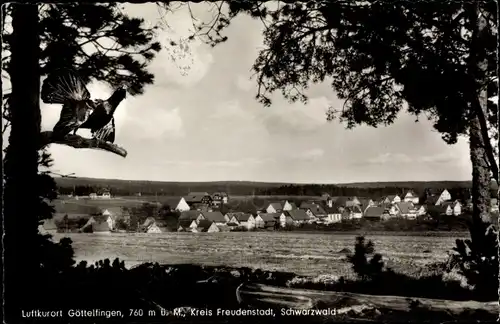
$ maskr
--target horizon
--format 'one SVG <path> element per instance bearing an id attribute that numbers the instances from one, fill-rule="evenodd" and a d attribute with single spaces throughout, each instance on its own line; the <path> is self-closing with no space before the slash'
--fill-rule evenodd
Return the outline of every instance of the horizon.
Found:
<path id="1" fill-rule="evenodd" d="M 250 180 L 221 180 L 199 181 L 179 181 L 157 180 L 131 179 L 109 178 L 79 177 L 81 176 L 61 176 L 57 175 L 53 178 L 59 179 L 63 178 L 70 179 L 81 179 L 103 181 L 124 181 L 147 182 L 152 182 L 179 183 L 197 183 L 202 184 L 207 183 L 235 182 L 265 183 L 279 184 L 288 185 L 290 184 L 299 185 L 350 185 L 360 183 L 366 184 L 375 183 L 409 183 L 414 182 L 418 183 L 431 182 L 471 182 L 471 179 L 467 180 L 406 180 L 384 181 L 360 181 L 340 183 L 331 183 L 309 182 L 292 182 L 272 181 Z"/>
<path id="2" fill-rule="evenodd" d="M 243 181 L 285 183 L 317 183 L 326 184 L 368 182 L 421 181 L 443 181 L 437 179 L 454 179 L 450 181 L 470 181 L 472 171 L 467 140 L 461 137 L 456 145 L 447 145 L 424 116 L 416 123 L 416 117 L 402 111 L 393 125 L 375 128 L 364 125 L 348 130 L 337 121 L 326 122 L 327 106 L 342 107 L 343 101 L 339 100 L 327 82 L 310 86 L 306 93 L 309 97 L 309 104 L 286 102 L 279 93 L 273 96 L 273 106 L 265 108 L 254 99 L 257 87 L 250 71 L 262 42 L 260 21 L 245 16 L 237 17 L 224 33 L 229 40 L 213 48 L 196 40 L 189 45 L 191 52 L 171 60 L 171 55 L 177 55 L 169 45 L 170 40 L 188 36 L 191 23 L 189 12 L 185 8 L 167 16 L 170 29 L 160 30 L 157 40 L 164 46 L 147 68 L 155 75 L 155 83 L 146 87 L 143 95 L 126 98 L 115 111 L 116 144 L 129 151 L 126 159 L 100 150 L 78 149 L 52 143 L 48 150 L 54 160 L 52 171 L 63 174 L 75 173 L 80 177 L 123 179 L 127 180 L 183 182 Z M 135 4 L 127 3 L 123 12 L 131 16 L 144 18 L 147 24 L 159 23 L 160 15 L 155 4 Z M 61 106 L 42 104 L 42 130 L 51 130 L 59 118 Z M 92 82 L 88 87 L 93 99 L 109 97 L 111 89 L 103 83 Z M 195 15 L 205 20 L 210 18 L 205 2 L 190 5 Z M 78 131 L 80 135 L 89 136 L 87 131 Z M 188 65 L 189 71 L 183 72 Z"/>

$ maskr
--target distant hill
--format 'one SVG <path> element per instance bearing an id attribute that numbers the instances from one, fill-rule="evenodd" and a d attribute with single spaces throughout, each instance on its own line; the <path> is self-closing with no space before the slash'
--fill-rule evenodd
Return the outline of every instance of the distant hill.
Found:
<path id="1" fill-rule="evenodd" d="M 408 188 L 412 188 L 416 189 L 421 188 L 425 189 L 426 188 L 472 188 L 472 181 L 405 181 L 398 181 L 396 182 L 356 182 L 352 183 L 336 184 L 340 187 L 353 188 L 380 188 L 389 187 Z"/>
<path id="2" fill-rule="evenodd" d="M 339 184 L 300 184 L 268 182 L 236 181 L 192 182 L 139 181 L 135 180 L 102 179 L 96 178 L 67 178 L 59 177 L 55 179 L 61 192 L 71 190 L 75 187 L 110 188 L 118 195 L 133 195 L 139 192 L 143 194 L 180 195 L 184 195 L 190 192 L 199 191 L 212 193 L 218 191 L 223 191 L 227 192 L 231 195 L 243 195 L 262 194 L 266 190 L 276 192 L 271 194 L 278 194 L 275 189 L 285 187 L 312 187 L 321 194 L 321 192 L 331 192 L 332 189 L 339 188 L 373 190 L 377 191 L 384 188 L 401 189 L 393 193 L 400 193 L 404 189 L 413 189 L 419 192 L 423 192 L 427 188 L 438 189 L 471 188 L 471 181 L 422 181 L 400 182 L 366 182 Z"/>

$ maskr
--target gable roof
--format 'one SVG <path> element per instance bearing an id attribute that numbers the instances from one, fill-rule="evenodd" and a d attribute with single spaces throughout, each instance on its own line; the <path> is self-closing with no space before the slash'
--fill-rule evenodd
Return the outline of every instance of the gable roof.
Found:
<path id="1" fill-rule="evenodd" d="M 216 212 L 202 212 L 203 216 L 208 220 L 214 222 L 226 222 L 226 221 L 222 213 L 218 211 L 214 211 Z"/>
<path id="2" fill-rule="evenodd" d="M 276 211 L 284 209 L 283 208 L 283 206 L 281 202 L 271 202 L 266 209 L 270 206 L 272 206 Z"/>
<path id="3" fill-rule="evenodd" d="M 414 197 L 418 197 L 418 195 L 413 191 L 415 190 L 408 190 L 406 194 L 405 193 L 405 197 L 409 196 Z"/>
<path id="4" fill-rule="evenodd" d="M 353 205 L 353 206 L 346 207 L 345 211 L 349 212 L 358 213 L 362 213 L 362 212 L 361 208 L 357 205 Z"/>
<path id="5" fill-rule="evenodd" d="M 233 216 L 234 217 L 239 221 L 248 221 L 251 215 L 250 213 L 238 212 L 232 212 L 234 213 L 229 213 L 225 214 L 229 217 L 230 220 Z"/>
<path id="6" fill-rule="evenodd" d="M 384 207 L 373 206 L 366 208 L 364 215 L 366 217 L 380 217 L 384 214 L 385 210 Z"/>
<path id="7" fill-rule="evenodd" d="M 191 224 L 193 221 L 194 220 L 189 220 L 183 219 L 185 220 L 179 220 L 178 222 L 178 226 L 179 226 L 183 228 L 189 228 Z"/>
<path id="8" fill-rule="evenodd" d="M 306 212 L 302 209 L 296 209 L 288 211 L 287 212 L 287 213 L 292 219 L 297 221 L 304 220 L 309 220 L 309 217 Z"/>
<path id="9" fill-rule="evenodd" d="M 181 212 L 180 217 L 179 215 L 179 220 L 193 220 L 197 219 L 200 214 L 202 214 L 202 212 L 195 210 L 188 210 L 190 211 L 185 211 Z"/>
<path id="10" fill-rule="evenodd" d="M 165 206 L 169 206 L 171 209 L 175 209 L 183 197 L 167 197 L 161 199 L 161 203 Z"/>
<path id="11" fill-rule="evenodd" d="M 386 196 L 386 198 L 387 199 L 392 202 L 396 197 L 400 197 L 397 195 L 390 195 Z"/>
<path id="12" fill-rule="evenodd" d="M 409 202 L 398 202 L 400 203 L 396 203 L 396 205 L 402 214 L 408 214 L 412 208 L 412 204 Z"/>
<path id="13" fill-rule="evenodd" d="M 185 202 L 201 202 L 203 198 L 208 197 L 206 198 L 211 198 L 211 196 L 206 192 L 191 192 L 186 196 L 183 198 L 187 201 Z"/>
<path id="14" fill-rule="evenodd" d="M 321 205 L 314 203 L 304 202 L 300 205 L 300 209 L 308 209 L 315 215 L 322 215 L 326 214 L 326 212 Z"/>
<path id="15" fill-rule="evenodd" d="M 143 224 L 142 225 L 142 226 L 147 228 L 152 225 L 155 224 L 156 221 L 154 217 L 147 217 Z"/>
<path id="16" fill-rule="evenodd" d="M 197 225 L 197 229 L 201 231 L 207 231 L 213 223 L 212 221 L 206 220 L 201 220 Z"/>
<path id="17" fill-rule="evenodd" d="M 257 216 L 260 216 L 263 220 L 265 222 L 275 221 L 282 213 L 261 213 Z"/>

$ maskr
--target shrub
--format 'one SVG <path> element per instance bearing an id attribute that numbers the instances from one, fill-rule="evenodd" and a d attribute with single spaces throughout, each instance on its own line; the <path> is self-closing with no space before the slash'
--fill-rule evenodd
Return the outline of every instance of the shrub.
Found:
<path id="1" fill-rule="evenodd" d="M 449 273 L 458 267 L 458 273 L 466 278 L 468 284 L 474 288 L 477 300 L 496 300 L 498 297 L 498 275 L 499 271 L 498 260 L 498 230 L 491 224 L 478 220 L 473 222 L 469 222 L 469 226 L 471 238 L 466 240 L 456 239 L 456 246 L 452 249 L 455 253 L 451 255 L 448 270 Z"/>
<path id="2" fill-rule="evenodd" d="M 364 237 L 358 236 L 356 239 L 355 251 L 353 255 L 348 256 L 348 260 L 352 265 L 353 271 L 362 279 L 372 279 L 380 275 L 384 267 L 384 264 L 382 260 L 382 256 L 379 254 L 374 254 L 374 247 L 373 243 L 369 240 L 366 244 Z M 373 254 L 372 258 L 368 261 L 367 255 Z"/>

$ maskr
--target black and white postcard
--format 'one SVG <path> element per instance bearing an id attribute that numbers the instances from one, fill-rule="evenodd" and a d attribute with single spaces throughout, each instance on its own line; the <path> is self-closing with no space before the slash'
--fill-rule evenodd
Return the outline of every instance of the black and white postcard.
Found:
<path id="1" fill-rule="evenodd" d="M 6 3 L 2 8 L 3 253 L 3 305 L 7 323 L 193 323 L 458 322 L 494 322 L 498 317 L 499 114 L 498 109 L 498 1 L 265 1 L 233 0 L 226 1 Z"/>

